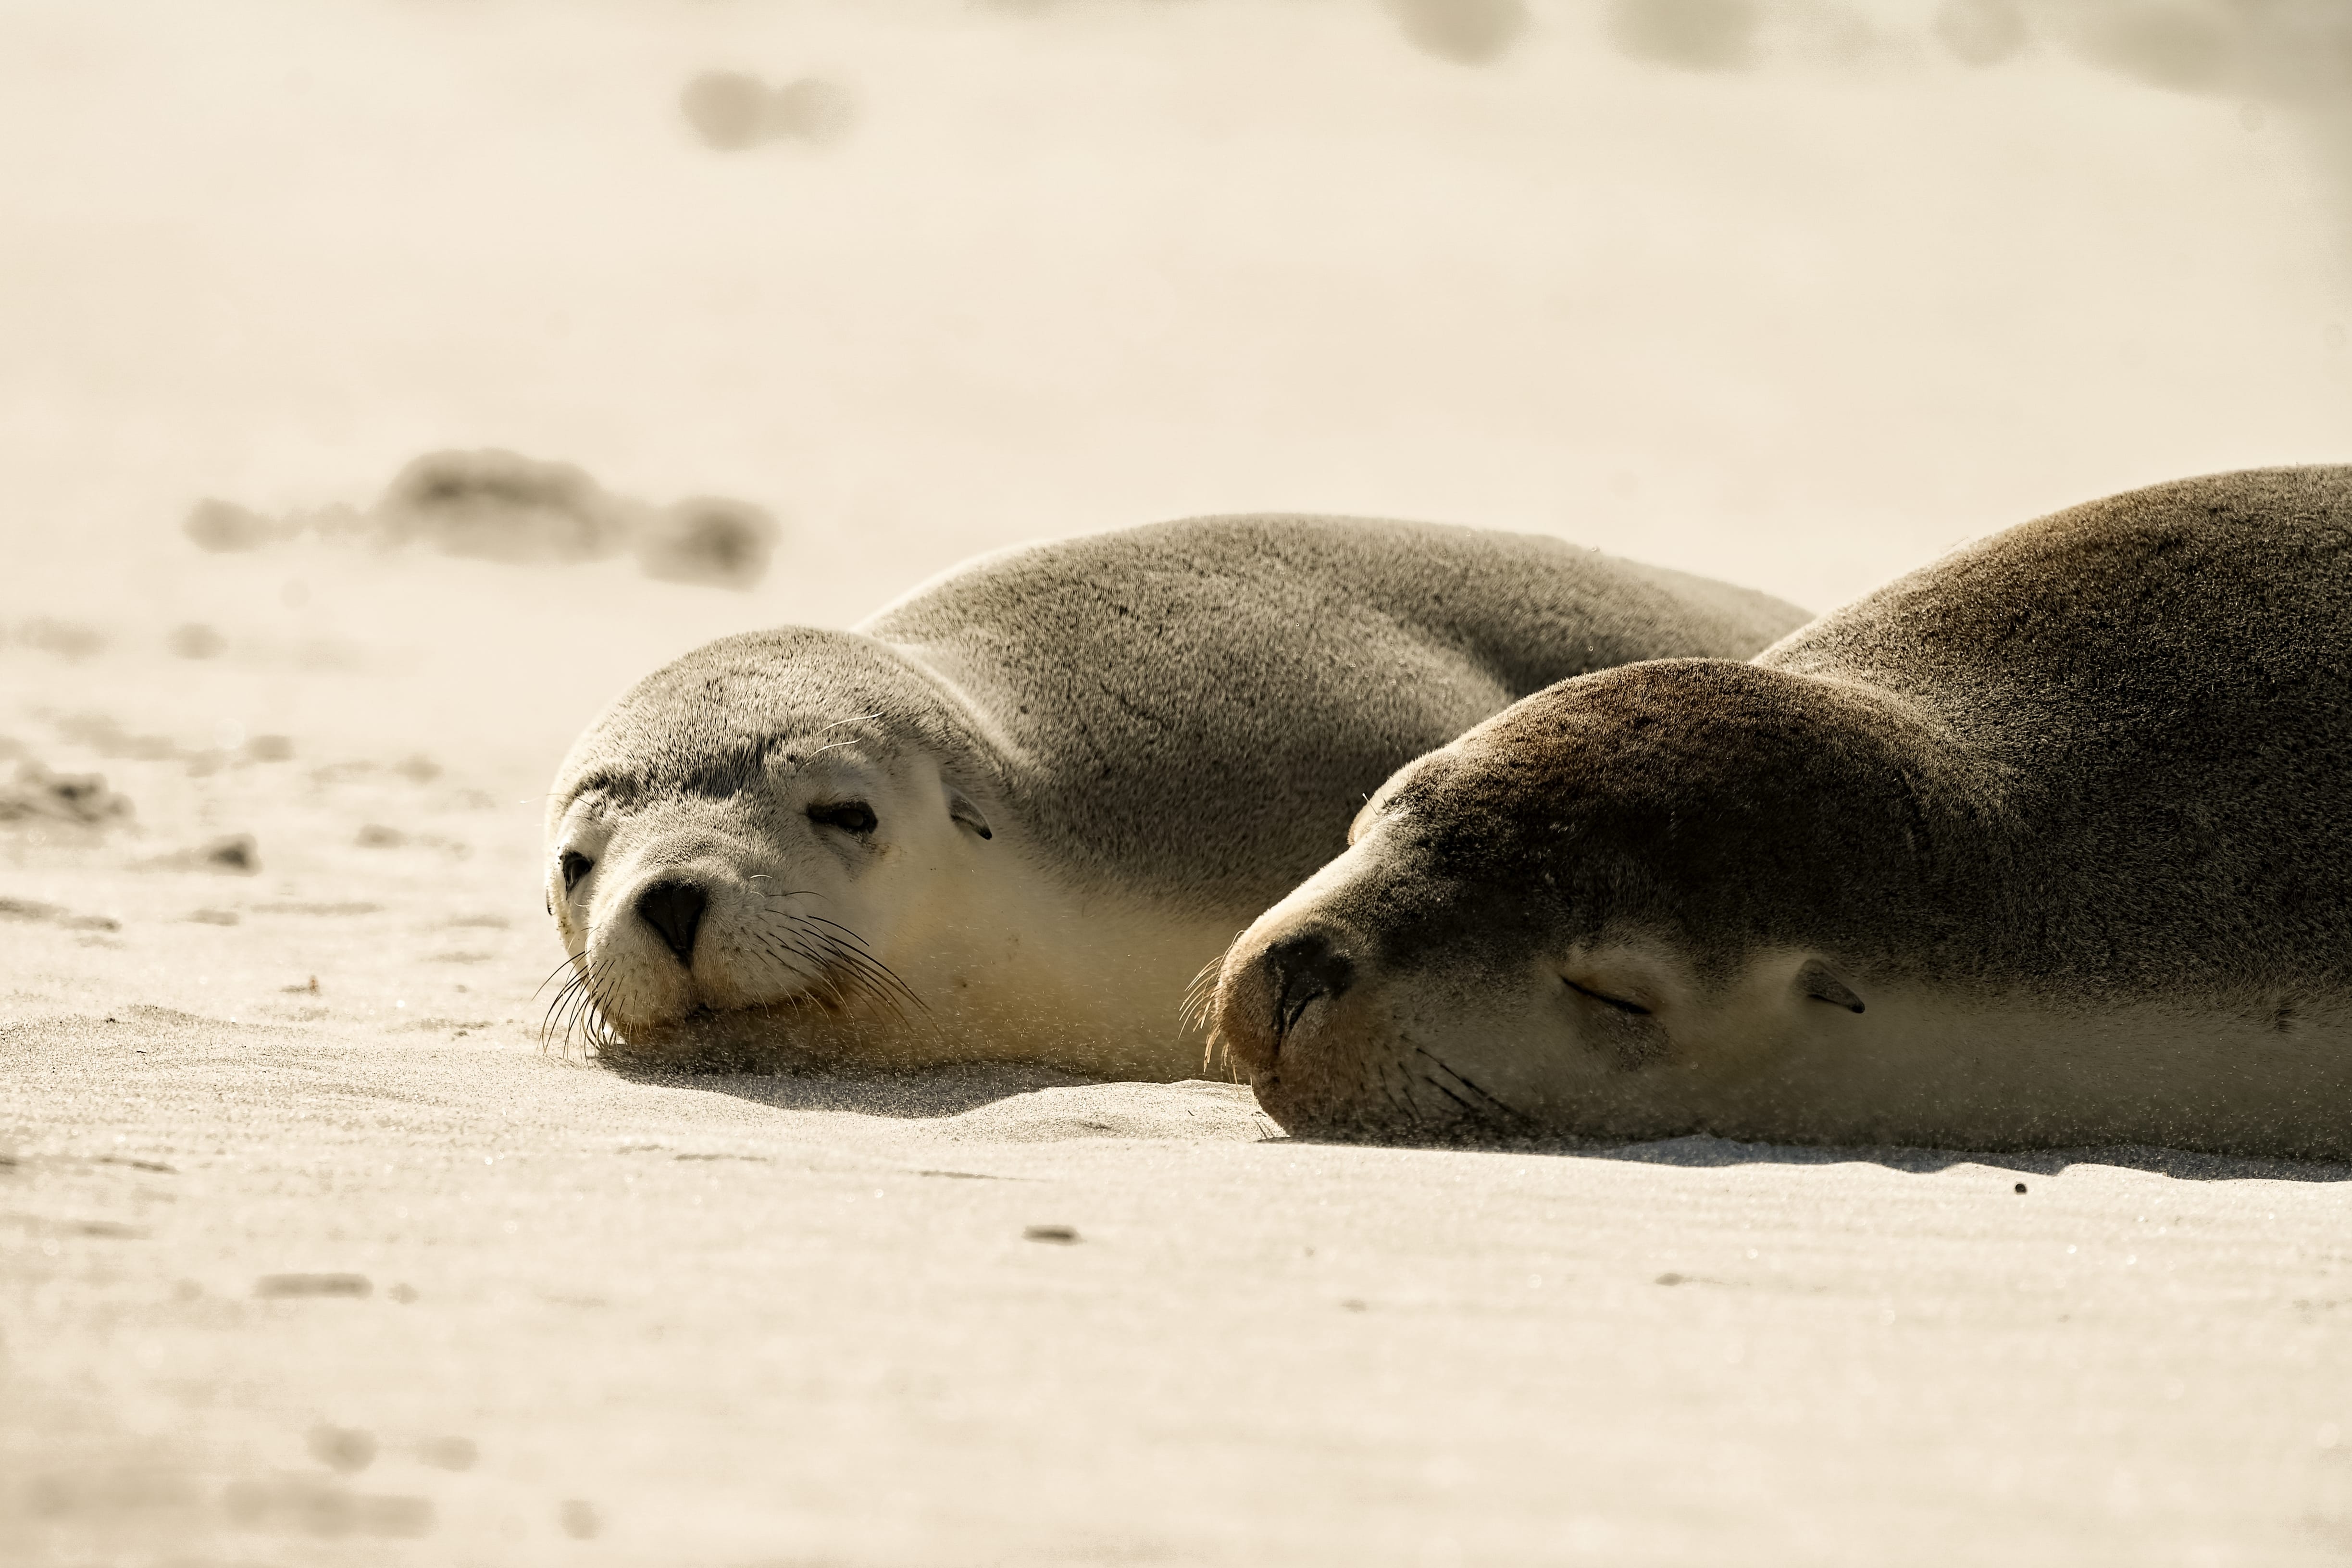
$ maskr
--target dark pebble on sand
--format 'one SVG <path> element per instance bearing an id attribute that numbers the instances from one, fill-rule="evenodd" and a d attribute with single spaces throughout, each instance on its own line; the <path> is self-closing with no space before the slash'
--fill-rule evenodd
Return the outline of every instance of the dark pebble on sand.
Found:
<path id="1" fill-rule="evenodd" d="M 198 850 L 198 859 L 205 865 L 215 869 L 243 874 L 257 874 L 260 868 L 257 842 L 251 836 L 239 834 L 216 839 Z"/>
<path id="2" fill-rule="evenodd" d="M 2028 1185 L 2024 1183 L 2021 1182 L 2014 1184 L 2014 1192 L 2019 1194 L 2025 1194 L 2028 1191 Z"/>
<path id="3" fill-rule="evenodd" d="M 1076 1243 L 1079 1239 L 1078 1234 L 1073 1226 L 1056 1225 L 1028 1226 L 1024 1232 L 1024 1239 L 1037 1242 L 1067 1245 Z"/>

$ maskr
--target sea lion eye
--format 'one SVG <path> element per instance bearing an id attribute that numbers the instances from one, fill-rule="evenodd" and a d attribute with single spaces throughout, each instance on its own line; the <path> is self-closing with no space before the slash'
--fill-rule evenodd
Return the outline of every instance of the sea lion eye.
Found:
<path id="1" fill-rule="evenodd" d="M 561 856 L 559 864 L 566 894 L 571 893 L 579 882 L 593 868 L 593 861 L 589 858 L 576 851 L 567 850 Z"/>
<path id="2" fill-rule="evenodd" d="M 1606 994 L 1580 984 L 1563 976 L 1563 982 L 1570 990 L 1628 1015 L 1647 1016 L 1653 1010 L 1635 1002 Z"/>
<path id="3" fill-rule="evenodd" d="M 871 834 L 878 824 L 876 815 L 866 803 L 859 800 L 810 805 L 807 815 L 812 821 L 835 827 L 856 836 L 863 837 Z"/>

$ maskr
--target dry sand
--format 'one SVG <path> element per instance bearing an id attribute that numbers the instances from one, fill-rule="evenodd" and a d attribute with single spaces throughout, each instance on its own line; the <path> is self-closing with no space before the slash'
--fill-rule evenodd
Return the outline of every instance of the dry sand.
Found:
<path id="1" fill-rule="evenodd" d="M 2126 485 L 2240 463 L 2338 458 L 2352 409 L 2341 207 L 2292 116 L 2086 71 L 2051 47 L 1970 74 L 1891 24 L 1886 47 L 1840 55 L 1801 28 L 1755 71 L 1682 74 L 1612 56 L 1573 7 L 1536 7 L 1523 41 L 1483 70 L 1414 54 L 1373 5 L 268 5 L 22 4 L 0 16 L 1 809 L 16 763 L 106 777 L 127 818 L 0 821 L 0 1561 L 12 1564 L 1914 1563 L 2302 1564 L 2352 1560 L 2352 1172 L 2133 1155 L 1823 1154 L 1696 1141 L 1583 1154 L 1352 1149 L 1282 1142 L 1232 1085 L 1087 1085 L 1007 1071 L 877 1083 L 625 1077 L 541 1048 L 534 986 L 560 956 L 539 906 L 539 798 L 567 741 L 624 682 L 709 636 L 798 618 L 838 625 L 975 548 L 1196 510 L 1302 506 L 1542 529 L 1828 605 L 1966 536 Z M 646 582 L 625 563 L 530 570 L 310 542 L 208 557 L 174 532 L 201 494 L 269 510 L 362 502 L 421 449 L 496 444 L 582 463 L 633 495 L 741 494 L 785 520 L 776 571 L 749 595 Z M 686 132 L 678 89 L 705 69 L 847 83 L 857 112 L 845 135 L 715 153 Z M 247 869 L 206 856 L 249 834 Z"/>

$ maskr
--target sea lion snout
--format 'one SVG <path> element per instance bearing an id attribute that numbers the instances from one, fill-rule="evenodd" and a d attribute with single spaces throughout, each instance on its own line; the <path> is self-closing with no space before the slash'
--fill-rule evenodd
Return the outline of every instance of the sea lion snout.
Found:
<path id="1" fill-rule="evenodd" d="M 634 900 L 636 916 L 654 930 L 681 963 L 691 970 L 693 949 L 709 900 L 707 890 L 698 883 L 677 879 L 664 879 L 646 887 Z"/>
<path id="2" fill-rule="evenodd" d="M 1336 1000 L 1352 985 L 1356 972 L 1355 962 L 1327 931 L 1316 929 L 1288 936 L 1268 946 L 1256 960 L 1266 971 L 1266 989 L 1272 1000 L 1272 1027 L 1276 1047 L 1313 1004 L 1323 999 Z"/>
<path id="3" fill-rule="evenodd" d="M 1278 930 L 1268 938 L 1247 937 L 1228 958 L 1213 1003 L 1214 1034 L 1234 1067 L 1246 1077 L 1262 1080 L 1273 1072 L 1288 1042 L 1304 1024 L 1313 1030 L 1328 1027 L 1331 1008 L 1355 987 L 1362 973 L 1356 944 L 1344 931 L 1320 922 Z"/>

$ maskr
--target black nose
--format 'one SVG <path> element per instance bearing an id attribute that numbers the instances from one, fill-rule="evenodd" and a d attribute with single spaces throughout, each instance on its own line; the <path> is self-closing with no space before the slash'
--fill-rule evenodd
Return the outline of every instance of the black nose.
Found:
<path id="1" fill-rule="evenodd" d="M 635 906 L 639 916 L 658 933 L 682 963 L 690 966 L 692 951 L 708 900 L 706 891 L 695 883 L 675 880 L 655 882 L 640 893 Z"/>
<path id="2" fill-rule="evenodd" d="M 1274 995 L 1274 1028 L 1277 1038 L 1288 1034 L 1313 1001 L 1343 995 L 1354 978 L 1354 963 L 1321 931 L 1308 931 L 1273 943 L 1262 955 Z"/>

